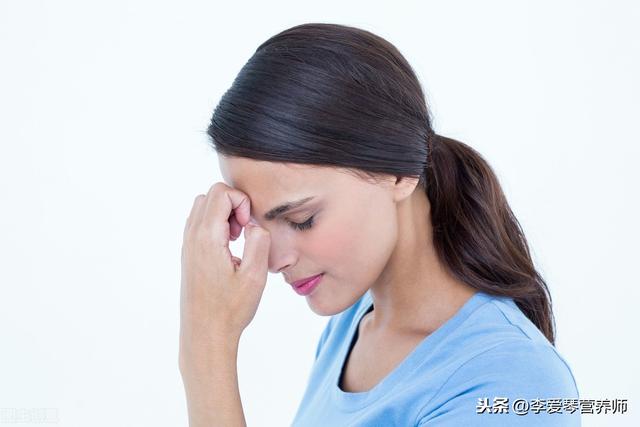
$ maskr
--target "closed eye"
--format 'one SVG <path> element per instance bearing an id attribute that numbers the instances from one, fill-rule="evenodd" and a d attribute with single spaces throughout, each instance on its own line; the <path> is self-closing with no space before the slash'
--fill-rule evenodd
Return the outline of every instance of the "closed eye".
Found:
<path id="1" fill-rule="evenodd" d="M 313 225 L 313 221 L 314 217 L 312 214 L 312 216 L 302 223 L 298 223 L 290 221 L 287 221 L 293 228 L 302 231 L 310 229 Z"/>

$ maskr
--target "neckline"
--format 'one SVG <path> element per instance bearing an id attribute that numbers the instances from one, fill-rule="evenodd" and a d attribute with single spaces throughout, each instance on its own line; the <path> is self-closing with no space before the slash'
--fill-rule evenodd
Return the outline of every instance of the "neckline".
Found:
<path id="1" fill-rule="evenodd" d="M 340 383 L 342 379 L 345 366 L 346 366 L 346 360 L 353 348 L 353 347 L 359 336 L 359 327 L 365 315 L 373 311 L 374 306 L 373 303 L 369 304 L 366 311 L 357 317 L 355 317 L 359 319 L 351 335 L 351 339 L 348 344 L 347 349 L 344 355 L 342 364 L 338 374 L 338 378 L 336 383 L 339 389 L 344 392 L 340 387 Z M 354 393 L 352 392 L 345 392 L 348 393 Z"/>
<path id="2" fill-rule="evenodd" d="M 346 358 L 354 342 L 361 321 L 365 314 L 372 310 L 373 302 L 369 290 L 363 296 L 348 330 L 349 340 L 345 340 L 341 346 L 339 356 L 335 362 L 339 365 L 333 372 L 337 372 L 332 378 L 331 390 L 334 402 L 344 410 L 351 411 L 358 410 L 376 400 L 389 391 L 419 367 L 429 354 L 434 351 L 440 342 L 455 329 L 474 311 L 483 304 L 490 300 L 491 296 L 478 290 L 459 308 L 457 312 L 438 328 L 422 340 L 401 362 L 371 389 L 363 392 L 350 392 L 344 391 L 338 386 L 345 366 Z"/>

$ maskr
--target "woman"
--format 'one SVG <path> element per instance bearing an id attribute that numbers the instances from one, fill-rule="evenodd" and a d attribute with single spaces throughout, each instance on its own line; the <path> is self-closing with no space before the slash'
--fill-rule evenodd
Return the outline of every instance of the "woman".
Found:
<path id="1" fill-rule="evenodd" d="M 236 359 L 239 336 L 255 315 L 268 272 L 280 273 L 320 316 L 331 316 L 318 342 L 312 373 L 292 424 L 299 426 L 579 425 L 578 392 L 571 370 L 554 346 L 554 324 L 550 296 L 544 280 L 535 269 L 524 236 L 488 163 L 467 144 L 434 133 L 421 86 L 409 64 L 392 44 L 369 32 L 348 26 L 306 23 L 283 31 L 260 45 L 217 105 L 208 130 L 226 183 L 216 183 L 206 195 L 198 195 L 184 229 L 180 366 L 185 386 L 191 425 L 245 425 L 237 382 Z M 232 256 L 227 245 L 245 229 L 244 260 Z"/>

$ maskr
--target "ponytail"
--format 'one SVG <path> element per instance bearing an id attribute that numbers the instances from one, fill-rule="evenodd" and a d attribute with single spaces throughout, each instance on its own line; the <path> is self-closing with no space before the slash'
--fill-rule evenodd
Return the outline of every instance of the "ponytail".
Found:
<path id="1" fill-rule="evenodd" d="M 428 157 L 423 184 L 430 202 L 434 244 L 437 254 L 456 277 L 480 291 L 499 296 L 511 297 L 523 312 L 547 338 L 555 346 L 555 324 L 551 304 L 551 298 L 545 281 L 535 269 L 523 231 L 507 202 L 494 172 L 480 154 L 465 143 L 430 132 L 428 139 Z"/>

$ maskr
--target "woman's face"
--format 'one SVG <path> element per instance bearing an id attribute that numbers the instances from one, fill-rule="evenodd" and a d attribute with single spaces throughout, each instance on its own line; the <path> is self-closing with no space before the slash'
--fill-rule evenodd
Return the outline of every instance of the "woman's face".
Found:
<path id="1" fill-rule="evenodd" d="M 319 284 L 306 298 L 311 310 L 320 315 L 331 315 L 345 310 L 369 289 L 383 271 L 395 246 L 398 232 L 394 191 L 395 176 L 378 183 L 369 182 L 338 168 L 260 161 L 244 158 L 219 155 L 220 168 L 226 183 L 248 195 L 251 202 L 251 217 L 262 227 L 270 231 L 271 239 L 268 266 L 271 273 L 281 272 L 288 283 L 319 274 L 325 273 Z M 300 206 L 272 219 L 265 218 L 266 213 L 277 206 L 305 198 L 313 198 Z"/>

